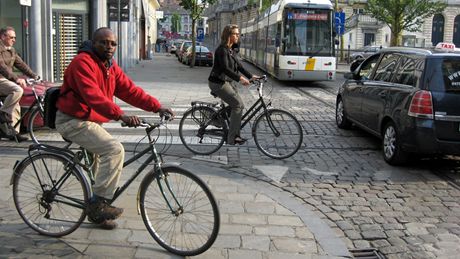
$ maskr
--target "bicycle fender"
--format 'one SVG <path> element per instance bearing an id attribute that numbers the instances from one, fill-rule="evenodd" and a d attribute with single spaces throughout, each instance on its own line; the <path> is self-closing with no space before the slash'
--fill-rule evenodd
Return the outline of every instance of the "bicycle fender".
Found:
<path id="1" fill-rule="evenodd" d="M 151 177 L 154 177 L 155 169 L 152 169 L 146 174 L 142 180 L 140 185 L 139 186 L 136 199 L 137 203 L 137 212 L 139 216 L 141 212 L 140 209 L 140 196 L 141 188 L 147 180 L 148 182 Z M 180 166 L 182 164 L 178 162 L 168 162 L 170 163 L 166 163 L 161 166 L 162 170 L 166 170 L 169 168 L 175 168 Z"/>

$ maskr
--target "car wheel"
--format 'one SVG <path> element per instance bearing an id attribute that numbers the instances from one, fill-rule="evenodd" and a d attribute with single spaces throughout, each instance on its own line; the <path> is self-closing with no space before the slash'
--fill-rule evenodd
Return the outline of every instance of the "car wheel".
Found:
<path id="1" fill-rule="evenodd" d="M 408 155 L 405 151 L 402 150 L 401 144 L 401 140 L 395 125 L 393 122 L 388 122 L 385 126 L 383 132 L 383 139 L 382 143 L 383 153 L 384 158 L 387 163 L 393 165 L 401 165 L 407 161 Z"/>
<path id="2" fill-rule="evenodd" d="M 336 123 L 339 128 L 344 129 L 348 129 L 350 128 L 352 124 L 350 120 L 349 121 L 346 115 L 342 99 L 340 98 L 338 98 L 336 104 Z"/>

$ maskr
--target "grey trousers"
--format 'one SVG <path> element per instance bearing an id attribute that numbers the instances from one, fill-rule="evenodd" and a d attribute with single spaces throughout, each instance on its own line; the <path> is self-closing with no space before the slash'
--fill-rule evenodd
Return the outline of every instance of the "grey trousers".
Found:
<path id="1" fill-rule="evenodd" d="M 23 88 L 16 83 L 4 78 L 0 78 L 0 95 L 8 96 L 4 101 L 3 105 L 0 109 L 0 111 L 4 112 L 12 116 L 12 124 L 10 125 L 15 125 L 20 118 L 21 114 L 21 110 L 19 102 L 23 94 Z M 16 133 L 19 133 L 20 127 L 19 123 L 15 129 Z"/>
<path id="2" fill-rule="evenodd" d="M 124 158 L 124 147 L 119 141 L 114 138 L 98 123 L 81 120 L 58 111 L 56 115 L 56 129 L 63 137 L 83 147 L 92 153 L 96 155 L 95 164 L 93 170 L 95 177 L 95 182 L 92 188 L 94 194 L 107 199 L 112 199 L 120 178 L 123 166 Z"/>
<path id="3" fill-rule="evenodd" d="M 214 94 L 215 94 L 231 107 L 230 123 L 229 128 L 227 143 L 233 145 L 236 136 L 240 136 L 241 120 L 244 108 L 244 103 L 238 92 L 236 85 L 232 85 L 231 83 L 227 82 L 222 85 L 217 83 L 209 82 L 209 87 Z"/>

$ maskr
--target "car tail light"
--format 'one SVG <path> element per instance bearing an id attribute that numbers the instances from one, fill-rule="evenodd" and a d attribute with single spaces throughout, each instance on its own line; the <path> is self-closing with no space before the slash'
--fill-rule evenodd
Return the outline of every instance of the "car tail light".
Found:
<path id="1" fill-rule="evenodd" d="M 412 98 L 411 103 L 409 109 L 408 115 L 414 117 L 419 117 L 433 119 L 433 107 L 432 96 L 430 91 L 422 90 L 416 92 Z"/>
<path id="2" fill-rule="evenodd" d="M 212 53 L 208 53 L 206 54 L 207 58 L 213 59 L 211 58 L 213 57 Z"/>

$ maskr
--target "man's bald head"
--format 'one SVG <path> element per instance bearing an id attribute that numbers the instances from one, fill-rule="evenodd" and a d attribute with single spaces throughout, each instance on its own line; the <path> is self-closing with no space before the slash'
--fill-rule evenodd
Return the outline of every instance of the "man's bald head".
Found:
<path id="1" fill-rule="evenodd" d="M 93 43 L 93 47 L 96 53 L 103 61 L 107 61 L 111 59 L 113 57 L 117 44 L 116 38 L 113 32 L 110 28 L 106 27 L 101 27 L 96 30 L 93 34 L 92 41 Z"/>

